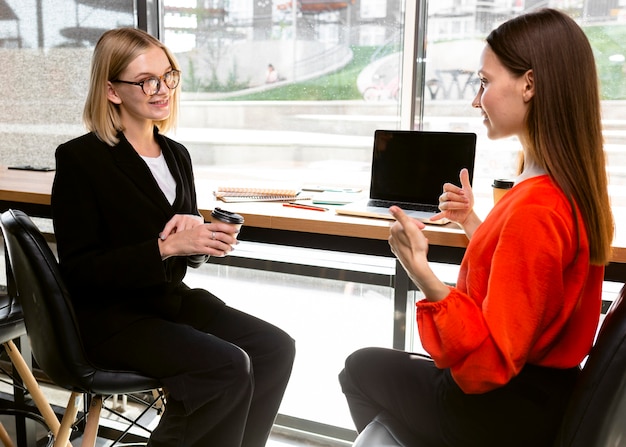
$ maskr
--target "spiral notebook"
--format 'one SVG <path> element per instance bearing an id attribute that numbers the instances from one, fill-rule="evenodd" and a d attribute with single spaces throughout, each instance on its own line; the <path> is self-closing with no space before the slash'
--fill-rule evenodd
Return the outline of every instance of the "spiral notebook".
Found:
<path id="1" fill-rule="evenodd" d="M 266 201 L 275 202 L 301 200 L 308 199 L 312 197 L 302 195 L 299 190 L 291 189 L 259 188 L 251 187 L 219 187 L 214 193 L 215 197 L 220 200 L 226 202 L 255 202 Z"/>

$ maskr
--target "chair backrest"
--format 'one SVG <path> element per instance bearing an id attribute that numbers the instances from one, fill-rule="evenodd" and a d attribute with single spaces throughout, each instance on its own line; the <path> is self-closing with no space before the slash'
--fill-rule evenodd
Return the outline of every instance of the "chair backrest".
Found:
<path id="1" fill-rule="evenodd" d="M 5 249 L 7 256 L 7 274 L 12 276 L 17 297 L 22 308 L 27 332 L 36 362 L 54 383 L 66 389 L 87 392 L 95 371 L 85 356 L 69 295 L 61 277 L 57 261 L 47 242 L 39 230 L 26 214 L 17 210 L 7 210 L 0 215 L 0 227 L 4 237 Z"/>
<path id="2" fill-rule="evenodd" d="M 626 437 L 626 286 L 624 286 L 605 318 L 595 343 L 586 362 L 564 418 L 555 446 L 560 447 L 592 447 L 625 445 Z"/>

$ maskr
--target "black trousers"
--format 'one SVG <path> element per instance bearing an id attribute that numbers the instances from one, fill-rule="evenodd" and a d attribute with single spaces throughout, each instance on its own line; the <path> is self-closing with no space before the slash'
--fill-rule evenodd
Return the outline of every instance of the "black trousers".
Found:
<path id="1" fill-rule="evenodd" d="M 551 446 L 558 430 L 565 408 L 579 372 L 578 368 L 562 370 L 527 365 L 520 374 L 503 387 L 483 394 L 465 394 L 454 381 L 449 371 L 437 368 L 429 358 L 417 354 L 382 348 L 364 348 L 349 356 L 339 377 L 340 382 L 348 403 L 357 431 L 362 431 L 380 412 L 389 415 L 413 434 L 416 447 L 479 447 Z"/>
<path id="2" fill-rule="evenodd" d="M 152 447 L 263 447 L 266 443 L 290 376 L 295 354 L 295 344 L 289 335 L 271 324 L 227 306 L 206 291 L 196 289 L 184 294 L 177 309 L 167 319 L 160 316 L 146 316 L 94 346 L 89 346 L 88 354 L 93 361 L 103 366 L 132 369 L 160 379 L 168 396 L 165 412 L 147 444 Z"/>

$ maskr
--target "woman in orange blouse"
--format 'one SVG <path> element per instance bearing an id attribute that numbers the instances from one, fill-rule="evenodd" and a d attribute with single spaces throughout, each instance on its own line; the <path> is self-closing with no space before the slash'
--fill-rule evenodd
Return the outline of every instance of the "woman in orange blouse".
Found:
<path id="1" fill-rule="evenodd" d="M 480 88 L 472 104 L 480 110 L 490 139 L 517 136 L 523 148 L 523 163 L 513 188 L 497 204 L 482 223 L 473 210 L 474 201 L 467 170 L 460 172 L 460 186 L 445 184 L 440 199 L 440 214 L 433 219 L 445 217 L 460 224 L 470 239 L 455 288 L 447 286 L 434 275 L 427 262 L 428 242 L 421 231 L 423 224 L 407 217 L 397 206 L 390 209 L 397 221 L 391 226 L 389 242 L 392 250 L 425 298 L 417 304 L 417 321 L 422 344 L 433 360 L 409 353 L 378 348 L 361 349 L 349 357 L 339 378 L 359 432 L 381 411 L 393 416 L 414 435 L 419 446 L 551 446 L 578 372 L 578 366 L 591 347 L 599 317 L 604 266 L 608 262 L 613 234 L 613 222 L 608 195 L 601 129 L 598 81 L 592 50 L 580 26 L 559 11 L 545 9 L 517 17 L 501 25 L 489 35 L 479 65 Z"/>

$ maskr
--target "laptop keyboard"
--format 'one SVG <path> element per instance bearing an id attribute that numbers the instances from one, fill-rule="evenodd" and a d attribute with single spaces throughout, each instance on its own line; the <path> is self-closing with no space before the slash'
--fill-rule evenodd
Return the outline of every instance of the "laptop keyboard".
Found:
<path id="1" fill-rule="evenodd" d="M 405 202 L 394 202 L 385 200 L 375 199 L 370 199 L 368 202 L 368 206 L 382 207 L 387 208 L 393 205 L 396 205 L 403 209 L 408 210 L 428 212 L 439 212 L 438 207 L 433 205 L 411 203 Z"/>

